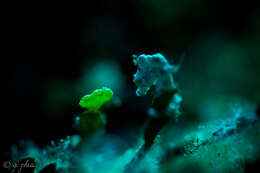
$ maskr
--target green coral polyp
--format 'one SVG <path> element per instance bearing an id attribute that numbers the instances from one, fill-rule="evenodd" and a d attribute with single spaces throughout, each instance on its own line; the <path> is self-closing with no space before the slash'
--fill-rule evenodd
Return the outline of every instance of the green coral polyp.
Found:
<path id="1" fill-rule="evenodd" d="M 87 111 L 94 112 L 95 112 L 100 109 L 100 107 L 111 99 L 113 95 L 113 91 L 110 89 L 105 87 L 101 89 L 96 89 L 95 91 L 90 94 L 83 96 L 79 103 L 79 105 L 83 108 L 85 108 L 89 110 Z"/>

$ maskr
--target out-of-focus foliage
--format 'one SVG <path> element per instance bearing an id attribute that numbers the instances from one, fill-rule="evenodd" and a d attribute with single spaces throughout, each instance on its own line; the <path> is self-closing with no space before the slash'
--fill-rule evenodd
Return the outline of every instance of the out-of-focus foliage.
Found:
<path id="1" fill-rule="evenodd" d="M 118 63 L 110 58 L 103 59 L 101 58 L 96 58 L 99 60 L 92 62 L 86 62 L 81 71 L 82 75 L 77 81 L 77 83 L 75 83 L 74 87 L 78 94 L 83 94 L 87 92 L 90 92 L 98 88 L 106 87 L 111 89 L 112 90 L 120 96 L 124 96 L 125 92 L 126 82 L 126 76 L 123 74 L 122 69 Z"/>
<path id="2" fill-rule="evenodd" d="M 81 136 L 87 138 L 91 136 L 95 133 L 103 128 L 106 123 L 106 116 L 99 112 L 90 112 L 86 111 L 81 114 L 79 122 L 79 127 Z"/>

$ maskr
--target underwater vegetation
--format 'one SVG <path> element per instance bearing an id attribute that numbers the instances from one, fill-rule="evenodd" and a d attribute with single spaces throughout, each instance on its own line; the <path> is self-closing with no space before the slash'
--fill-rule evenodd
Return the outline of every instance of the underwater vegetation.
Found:
<path id="1" fill-rule="evenodd" d="M 178 64 L 170 64 L 168 59 L 161 53 L 151 54 L 152 55 L 145 54 L 137 55 L 133 55 L 133 62 L 137 69 L 133 81 L 137 87 L 136 91 L 137 99 L 142 96 L 151 95 L 151 100 L 147 110 L 148 117 L 140 135 L 136 133 L 137 139 L 130 144 L 126 141 L 118 136 L 113 136 L 106 134 L 105 127 L 107 123 L 106 118 L 106 107 L 112 106 L 108 103 L 113 101 L 113 97 L 118 94 L 106 87 L 99 88 L 81 98 L 79 104 L 83 112 L 75 117 L 75 123 L 78 133 L 70 135 L 63 139 L 50 141 L 50 144 L 45 147 L 38 147 L 31 141 L 21 141 L 22 148 L 18 145 L 13 146 L 10 153 L 13 159 L 13 163 L 22 163 L 28 161 L 34 165 L 29 171 L 37 173 L 49 172 L 70 173 L 159 173 L 184 172 L 208 172 L 212 173 L 225 172 L 244 172 L 248 170 L 248 165 L 259 162 L 260 156 L 260 121 L 259 105 L 252 101 L 244 99 L 233 103 L 229 105 L 229 111 L 213 120 L 191 124 L 182 117 L 188 116 L 182 108 L 182 104 L 185 98 L 182 96 L 182 92 L 175 80 L 176 76 L 181 68 L 186 68 Z M 10 171 L 18 171 L 18 168 L 10 167 Z"/>
<path id="2" fill-rule="evenodd" d="M 79 121 L 80 131 L 81 135 L 84 136 L 89 136 L 93 134 L 95 132 L 99 130 L 105 125 L 106 121 L 105 115 L 102 114 L 99 110 L 101 106 L 111 99 L 113 95 L 113 91 L 111 89 L 107 88 L 101 88 L 103 89 L 98 89 L 96 90 L 92 93 L 88 95 L 83 96 L 79 103 L 80 107 L 88 109 L 80 115 L 80 117 L 77 117 L 77 121 Z"/>

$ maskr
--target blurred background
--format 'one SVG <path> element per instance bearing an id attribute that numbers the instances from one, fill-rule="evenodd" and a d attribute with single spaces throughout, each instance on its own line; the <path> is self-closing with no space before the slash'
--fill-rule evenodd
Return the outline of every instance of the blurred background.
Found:
<path id="1" fill-rule="evenodd" d="M 16 144 L 21 139 L 32 139 L 39 145 L 49 144 L 50 140 L 62 138 L 76 132 L 73 126 L 74 117 L 82 111 L 79 107 L 78 102 L 82 96 L 104 86 L 111 88 L 114 92 L 115 97 L 121 104 L 107 115 L 106 133 L 124 136 L 124 133 L 132 134 L 142 126 L 147 118 L 147 110 L 151 102 L 151 94 L 144 97 L 136 97 L 135 92 L 136 87 L 132 81 L 136 68 L 132 62 L 132 54 L 150 54 L 159 52 L 166 56 L 172 64 L 180 63 L 180 54 L 186 53 L 180 71 L 176 74 L 175 79 L 181 91 L 183 98 L 183 117 L 186 121 L 199 122 L 215 119 L 221 114 L 227 111 L 234 100 L 248 100 L 255 102 L 260 101 L 260 58 L 260 32 L 260 7 L 252 1 L 194 0 L 109 0 L 111 1 L 97 0 L 75 5 L 69 4 L 35 4 L 34 9 L 31 4 L 15 5 L 5 16 L 7 32 L 3 33 L 6 38 L 4 49 L 5 54 L 2 58 L 2 68 L 4 76 L 8 81 L 3 83 L 6 87 L 3 91 L 5 95 L 1 123 L 4 145 L 3 151 L 8 152 L 12 144 Z"/>

